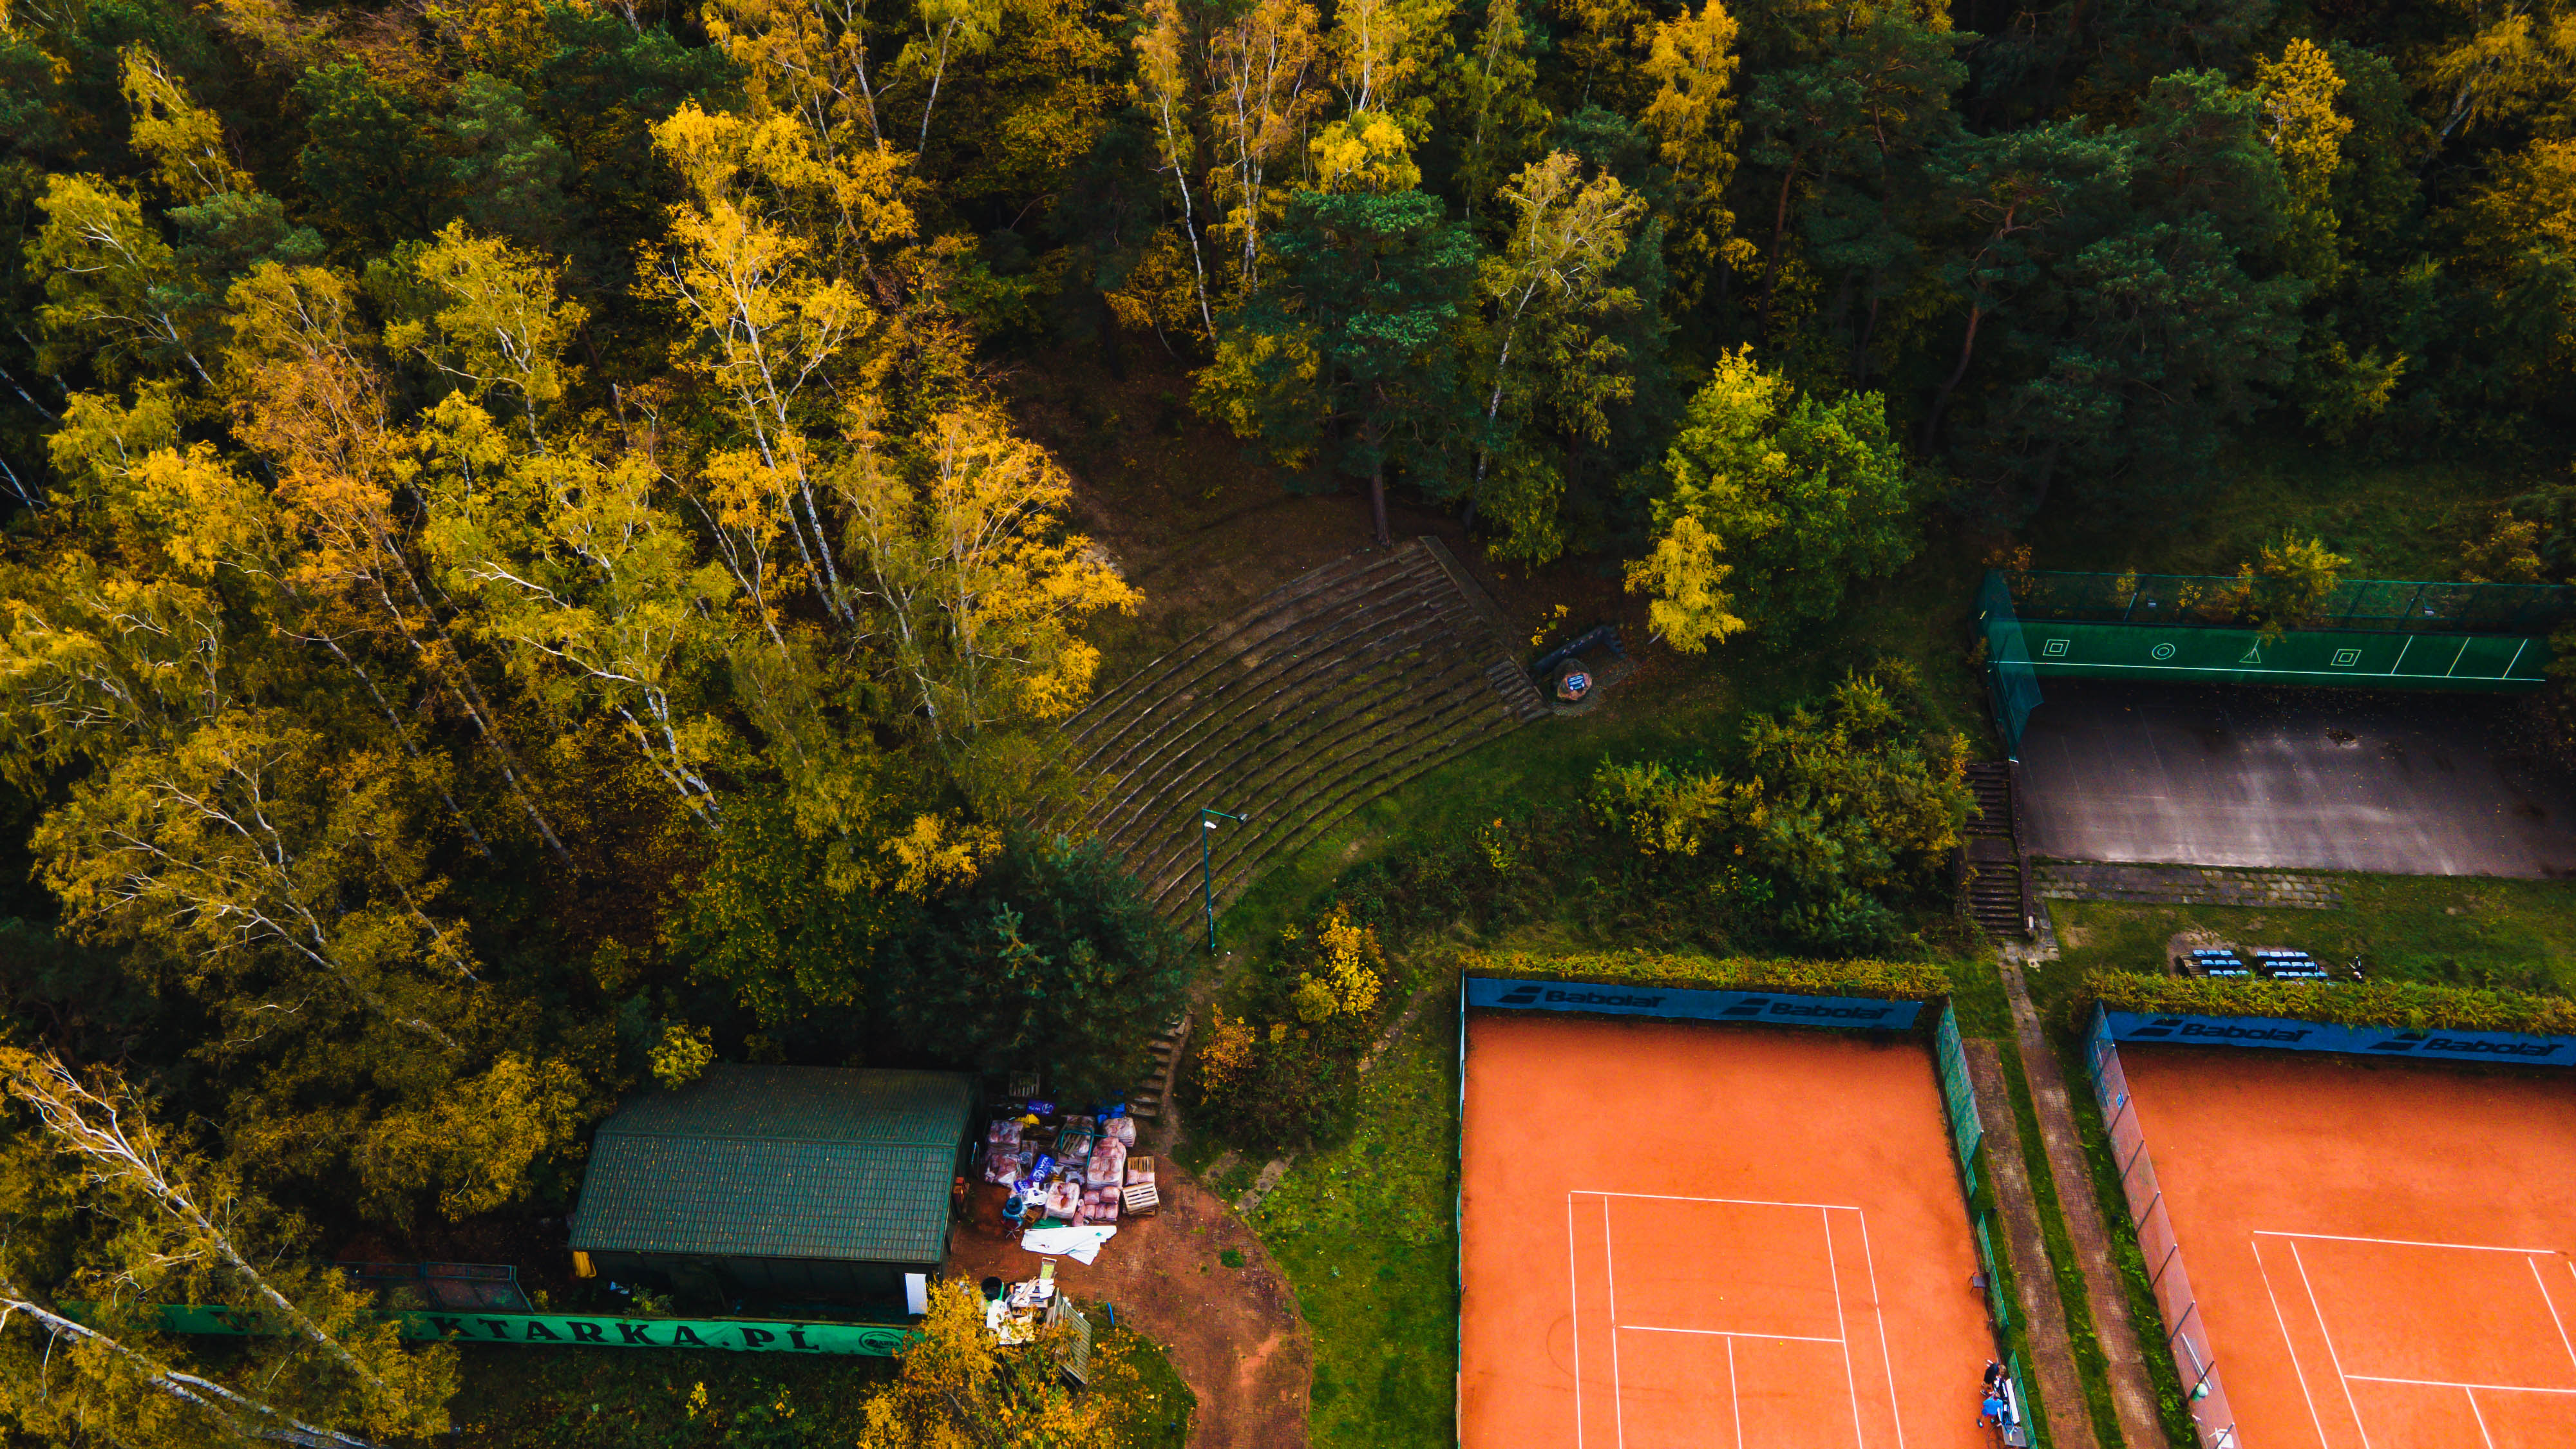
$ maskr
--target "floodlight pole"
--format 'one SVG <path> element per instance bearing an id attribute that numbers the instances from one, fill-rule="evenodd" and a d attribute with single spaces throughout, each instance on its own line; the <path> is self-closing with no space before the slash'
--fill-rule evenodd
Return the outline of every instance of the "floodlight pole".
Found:
<path id="1" fill-rule="evenodd" d="M 1200 807 L 1199 814 L 1201 824 L 1203 893 L 1209 952 L 1213 955 L 1216 949 L 1216 932 L 1213 909 L 1212 871 L 1210 836 L 1217 829 L 1215 817 L 1244 824 L 1246 817 L 1208 807 Z"/>

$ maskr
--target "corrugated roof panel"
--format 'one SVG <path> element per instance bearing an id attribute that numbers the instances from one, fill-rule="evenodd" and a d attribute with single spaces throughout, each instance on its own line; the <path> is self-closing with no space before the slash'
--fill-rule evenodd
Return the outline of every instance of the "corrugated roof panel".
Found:
<path id="1" fill-rule="evenodd" d="M 952 1074 L 721 1065 L 685 1090 L 649 1093 L 628 1103 L 596 1136 L 570 1244 L 580 1250 L 905 1262 L 936 1262 L 944 1245 L 949 1185 L 972 1108 L 972 1083 Z"/>

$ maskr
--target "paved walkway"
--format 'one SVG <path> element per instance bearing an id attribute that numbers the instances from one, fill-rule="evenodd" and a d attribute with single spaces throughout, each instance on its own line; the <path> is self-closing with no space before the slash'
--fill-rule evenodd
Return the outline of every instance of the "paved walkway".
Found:
<path id="1" fill-rule="evenodd" d="M 2344 904 L 2341 882 L 2333 876 L 2271 871 L 2050 860 L 2037 866 L 2036 891 L 2043 898 L 2157 904 L 2251 906 L 2302 909 L 2340 909 Z"/>
<path id="2" fill-rule="evenodd" d="M 2012 1007 L 2019 1047 L 2048 1161 L 2087 1288 L 2088 1302 L 2100 1345 L 2107 1360 L 2112 1397 L 2127 1449 L 2159 1449 L 2166 1443 L 2137 1331 L 2133 1326 L 2107 1226 L 2099 1206 L 2072 1111 L 2068 1085 L 2055 1054 L 2044 1035 L 2018 964 L 2006 961 L 2000 968 Z M 2124 1221 L 2115 1230 L 2129 1231 Z"/>
<path id="3" fill-rule="evenodd" d="M 2014 1269 L 2018 1311 L 2028 1331 L 2033 1361 L 2024 1367 L 2035 1377 L 2050 1444 L 2057 1449 L 2099 1449 L 2086 1400 L 2073 1359 L 2071 1342 L 2031 1183 L 2018 1140 L 2017 1123 L 1995 1043 L 1965 1038 L 1962 1043 L 1977 1095 L 1978 1114 L 1985 1133 L 1988 1163 Z"/>

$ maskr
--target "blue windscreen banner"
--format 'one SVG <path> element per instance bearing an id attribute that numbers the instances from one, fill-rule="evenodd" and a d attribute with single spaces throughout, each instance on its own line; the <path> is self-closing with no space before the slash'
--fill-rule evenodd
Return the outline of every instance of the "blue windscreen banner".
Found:
<path id="1" fill-rule="evenodd" d="M 2160 1042 L 2345 1053 L 2383 1057 L 2403 1057 L 2541 1065 L 2576 1065 L 2576 1038 L 2487 1031 L 2372 1027 L 2268 1017 L 2221 1017 L 2138 1013 L 2105 1008 L 2101 1014 L 2112 1040 L 2122 1042 Z"/>
<path id="2" fill-rule="evenodd" d="M 1660 988 L 1559 980 L 1545 981 L 1470 975 L 1466 979 L 1465 1005 L 1470 1008 L 1517 1009 L 1698 1020 L 1733 1021 L 1865 1030 L 1911 1030 L 1923 1006 L 1920 1001 L 1869 997 L 1836 997 L 1756 991 Z"/>

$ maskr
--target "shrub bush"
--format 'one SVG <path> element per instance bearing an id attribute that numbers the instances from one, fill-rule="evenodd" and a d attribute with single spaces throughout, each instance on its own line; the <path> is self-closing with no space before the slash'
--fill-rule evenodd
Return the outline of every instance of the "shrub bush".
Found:
<path id="1" fill-rule="evenodd" d="M 1246 981 L 1241 1015 L 1215 1010 L 1196 1043 L 1189 1080 L 1200 1108 L 1215 1115 L 1224 1137 L 1249 1148 L 1288 1149 L 1337 1140 L 1348 1128 L 1358 1092 L 1358 1063 L 1386 1006 L 1386 961 L 1376 928 L 1357 920 L 1348 905 L 1336 902 L 1308 933 L 1293 926 L 1282 932 L 1280 948 Z"/>
<path id="2" fill-rule="evenodd" d="M 1349 871 L 1337 889 L 1358 920 L 1384 926 L 1395 940 L 1461 926 L 1474 933 L 1538 922 L 1564 919 L 1595 939 L 1727 953 L 1804 952 L 1832 958 L 1884 954 L 1909 945 L 1906 913 L 1943 899 L 1949 857 L 1969 810 L 1963 743 L 1955 735 L 1925 732 L 1916 682 L 1907 669 L 1891 664 L 1848 677 L 1820 699 L 1747 721 L 1735 750 L 1635 760 L 1603 758 L 1580 798 L 1503 815 Z"/>
<path id="3" fill-rule="evenodd" d="M 1899 963 L 1865 959 L 1816 961 L 1634 952 L 1564 955 L 1468 952 L 1462 962 L 1468 974 L 1676 989 L 1764 990 L 1819 995 L 1846 995 L 1927 1001 L 1943 998 L 1953 989 L 1949 966 L 1937 963 Z"/>
<path id="4" fill-rule="evenodd" d="M 2576 1035 L 2576 1001 L 2507 990 L 2401 982 L 2315 983 L 2209 979 L 2099 970 L 2088 972 L 2072 1006 L 2080 1020 L 2089 1019 L 2093 1003 L 2134 1012 L 2296 1019 L 2358 1026 L 2517 1032 L 2538 1035 Z"/>

